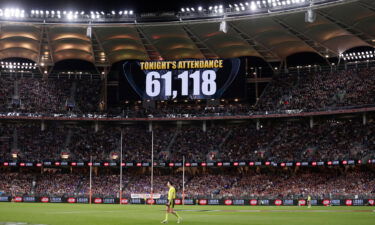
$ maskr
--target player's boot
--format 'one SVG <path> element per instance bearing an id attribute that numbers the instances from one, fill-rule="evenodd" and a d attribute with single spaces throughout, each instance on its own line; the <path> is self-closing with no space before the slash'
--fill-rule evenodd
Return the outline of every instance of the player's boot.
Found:
<path id="1" fill-rule="evenodd" d="M 168 223 L 168 220 L 165 220 L 161 221 L 162 224 L 164 224 Z"/>
<path id="2" fill-rule="evenodd" d="M 182 223 L 182 219 L 183 221 L 182 217 L 180 217 L 177 219 L 177 223 Z"/>

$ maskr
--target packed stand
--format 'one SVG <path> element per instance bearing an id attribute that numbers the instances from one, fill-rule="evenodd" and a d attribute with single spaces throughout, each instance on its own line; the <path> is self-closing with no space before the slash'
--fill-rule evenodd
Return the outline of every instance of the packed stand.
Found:
<path id="1" fill-rule="evenodd" d="M 258 111 L 296 110 L 298 109 L 311 111 L 337 107 L 369 105 L 375 104 L 375 76 L 375 72 L 371 69 L 363 69 L 358 71 L 354 70 L 327 72 L 316 72 L 299 76 L 297 75 L 291 75 L 287 77 L 281 77 L 277 78 L 271 83 L 262 96 L 256 107 Z"/>
<path id="2" fill-rule="evenodd" d="M 188 127 L 183 127 L 176 130 L 176 136 L 174 141 L 171 146 L 171 155 L 170 159 L 176 161 L 182 161 L 184 155 L 186 159 L 194 161 L 206 161 L 209 153 L 219 151 L 219 147 L 220 147 L 229 131 L 229 129 L 225 126 L 217 126 L 207 127 L 205 132 L 202 127 L 197 127 L 192 126 Z M 213 158 L 211 160 L 215 161 L 217 159 Z"/>
<path id="3" fill-rule="evenodd" d="M 330 198 L 340 198 L 345 196 L 356 197 L 354 196 L 375 197 L 375 173 L 370 169 L 356 168 L 347 170 L 335 169 L 308 170 L 286 171 L 279 170 L 273 171 L 250 170 L 243 172 L 227 172 L 220 170 L 213 173 L 202 172 L 196 173 L 187 173 L 185 183 L 185 198 L 253 198 L 257 199 L 268 198 L 300 198 L 310 195 L 317 199 Z M 9 195 L 66 196 L 89 196 L 89 173 L 63 173 L 56 171 L 46 171 L 42 174 L 26 173 L 1 173 L 0 192 L 4 195 Z M 119 175 L 111 173 L 93 174 L 92 191 L 92 197 L 119 197 Z M 123 196 L 128 198 L 133 194 L 151 194 L 151 179 L 149 173 L 125 172 L 123 176 Z M 153 183 L 153 194 L 162 194 L 162 198 L 166 198 L 168 191 L 166 184 L 170 180 L 177 190 L 177 196 L 182 198 L 182 175 L 180 173 L 169 175 L 155 175 Z"/>
<path id="4" fill-rule="evenodd" d="M 369 120 L 365 126 L 358 120 L 315 120 L 312 129 L 306 121 L 280 121 L 266 120 L 257 125 L 253 123 L 221 124 L 207 125 L 205 132 L 203 127 L 191 125 L 178 127 L 160 124 L 154 126 L 154 131 L 150 132 L 148 126 L 144 125 L 121 126 L 101 125 L 97 127 L 93 125 L 77 125 L 54 122 L 36 123 L 5 123 L 0 126 L 0 161 L 10 160 L 34 162 L 49 161 L 90 161 L 91 157 L 95 161 L 119 161 L 121 149 L 121 131 L 123 138 L 122 142 L 123 160 L 127 162 L 151 162 L 152 138 L 154 145 L 154 162 L 181 162 L 184 157 L 189 162 L 241 161 L 270 161 L 275 162 L 345 160 L 361 160 L 375 155 L 375 121 Z"/>
<path id="5" fill-rule="evenodd" d="M 6 112 L 11 111 L 10 109 L 12 106 L 12 98 L 14 94 L 14 80 L 8 77 L 1 77 L 0 80 L 0 111 L 2 112 Z"/>
<path id="6" fill-rule="evenodd" d="M 334 170 L 325 170 L 320 172 L 315 172 L 311 171 L 305 172 L 298 172 L 295 174 L 281 173 L 257 174 L 243 175 L 232 187 L 221 192 L 222 196 L 236 197 L 247 196 L 260 198 L 264 196 L 275 198 L 290 198 L 310 195 L 315 197 L 313 198 L 327 198 L 335 196 L 356 195 L 360 195 L 375 196 L 375 176 L 373 171 L 351 171 L 345 172 Z"/>
<path id="7" fill-rule="evenodd" d="M 1 112 L 15 112 L 40 114 L 49 113 L 65 113 L 69 112 L 82 113 L 90 113 L 97 112 L 99 104 L 101 84 L 101 80 L 77 79 L 70 79 L 64 78 L 54 79 L 52 78 L 48 79 L 24 77 L 1 77 L 0 80 L 0 106 Z"/>

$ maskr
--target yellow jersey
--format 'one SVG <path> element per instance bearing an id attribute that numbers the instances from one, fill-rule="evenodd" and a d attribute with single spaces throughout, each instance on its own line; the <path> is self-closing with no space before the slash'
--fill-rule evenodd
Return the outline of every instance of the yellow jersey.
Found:
<path id="1" fill-rule="evenodd" d="M 176 189 L 172 186 L 171 186 L 168 192 L 168 200 L 171 201 L 176 198 Z"/>

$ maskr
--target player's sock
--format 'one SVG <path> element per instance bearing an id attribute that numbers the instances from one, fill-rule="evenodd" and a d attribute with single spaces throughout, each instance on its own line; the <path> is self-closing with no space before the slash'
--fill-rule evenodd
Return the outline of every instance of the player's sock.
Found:
<path id="1" fill-rule="evenodd" d="M 180 217 L 177 212 L 173 212 L 173 213 L 177 218 L 181 218 Z"/>
<path id="2" fill-rule="evenodd" d="M 165 220 L 166 221 L 168 221 L 168 213 L 166 213 Z"/>

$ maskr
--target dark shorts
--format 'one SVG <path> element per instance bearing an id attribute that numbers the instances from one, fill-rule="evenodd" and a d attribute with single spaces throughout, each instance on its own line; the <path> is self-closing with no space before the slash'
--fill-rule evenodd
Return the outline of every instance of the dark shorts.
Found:
<path id="1" fill-rule="evenodd" d="M 173 199 L 172 201 L 169 202 L 169 200 L 167 206 L 170 208 L 174 208 L 175 204 Z"/>

